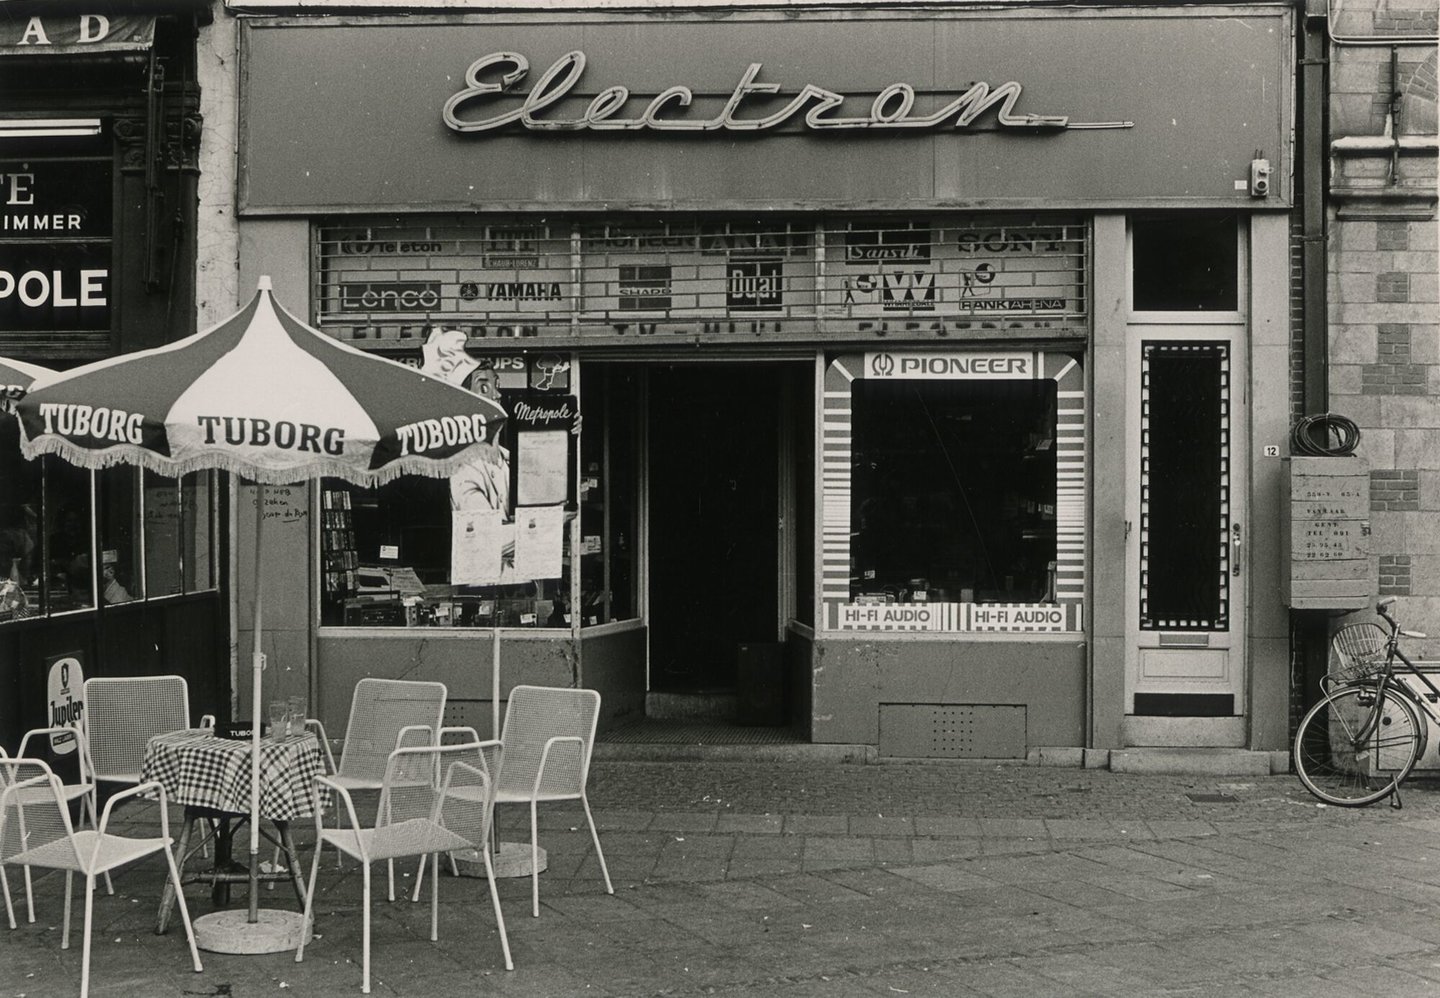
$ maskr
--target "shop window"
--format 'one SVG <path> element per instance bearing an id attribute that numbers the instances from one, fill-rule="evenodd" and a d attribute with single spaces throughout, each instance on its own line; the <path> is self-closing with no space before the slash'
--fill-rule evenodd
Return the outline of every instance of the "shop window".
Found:
<path id="1" fill-rule="evenodd" d="M 47 586 L 42 598 L 42 610 L 48 614 L 95 607 L 96 602 L 92 531 L 94 523 L 92 473 L 57 459 L 45 458 L 44 463 L 44 546 L 47 570 Z"/>
<path id="2" fill-rule="evenodd" d="M 978 348 L 872 352 L 834 357 L 825 372 L 819 466 L 823 495 L 820 509 L 822 629 L 832 631 L 1055 633 L 1082 631 L 1086 581 L 1086 395 L 1081 360 L 1068 352 Z"/>
<path id="3" fill-rule="evenodd" d="M 1053 603 L 1056 597 L 1056 386 L 1054 380 L 998 381 L 897 381 L 869 379 L 854 383 L 851 518 L 851 602 Z"/>
<path id="4" fill-rule="evenodd" d="M 98 598 L 109 605 L 214 588 L 215 480 L 212 472 L 194 473 L 178 481 L 146 472 L 142 481 L 139 469 L 120 466 L 93 473 L 51 456 L 27 462 L 20 453 L 16 420 L 0 418 L 0 623 L 94 608 Z"/>
<path id="5" fill-rule="evenodd" d="M 517 530 L 525 527 L 523 506 L 516 517 L 497 517 L 498 533 L 479 542 L 497 547 L 497 584 L 469 584 L 453 582 L 456 557 L 455 524 L 462 521 L 452 515 L 450 481 L 406 475 L 381 487 L 365 489 L 332 479 L 323 480 L 321 498 L 322 624 L 329 626 L 568 627 L 569 543 L 568 517 L 561 517 L 558 537 L 540 539 L 560 545 L 560 565 L 552 578 L 521 578 L 516 570 Z"/>
<path id="6" fill-rule="evenodd" d="M 584 627 L 637 617 L 636 551 L 637 521 L 635 498 L 637 494 L 636 461 L 641 391 L 638 377 L 633 369 L 617 370 L 606 365 L 586 366 L 583 389 L 586 420 L 581 441 L 581 622 Z"/>
<path id="7" fill-rule="evenodd" d="M 20 453 L 18 424 L 15 418 L 0 414 L 0 621 L 23 619 L 43 612 L 42 583 L 47 571 L 42 542 L 43 488 L 42 461 L 25 461 Z"/>
<path id="8" fill-rule="evenodd" d="M 1136 218 L 1132 224 L 1133 308 L 1138 311 L 1205 312 L 1234 312 L 1239 308 L 1238 219 L 1232 214 L 1177 213 Z"/>
<path id="9" fill-rule="evenodd" d="M 97 473 L 101 511 L 99 536 L 100 564 L 98 583 L 100 597 L 106 605 L 125 603 L 144 596 L 141 556 L 140 503 L 138 493 L 139 471 L 135 468 L 120 466 L 106 469 Z"/>
<path id="10" fill-rule="evenodd" d="M 407 475 L 378 488 L 361 488 L 328 478 L 321 483 L 321 623 L 326 626 L 571 627 L 570 579 L 576 425 L 570 416 L 556 426 L 544 422 L 536 413 L 570 412 L 570 359 L 552 355 L 475 358 L 464 351 L 465 333 L 437 326 L 427 338 L 421 368 L 498 402 L 511 414 L 494 446 L 485 448 L 447 480 Z"/>

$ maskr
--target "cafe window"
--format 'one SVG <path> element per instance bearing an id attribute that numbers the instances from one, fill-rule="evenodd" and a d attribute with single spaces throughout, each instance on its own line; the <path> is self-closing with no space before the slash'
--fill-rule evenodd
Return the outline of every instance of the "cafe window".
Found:
<path id="1" fill-rule="evenodd" d="M 115 467 L 92 473 L 51 456 L 28 461 L 20 454 L 17 421 L 0 417 L 0 624 L 80 610 L 215 589 L 216 492 L 213 472 L 192 473 L 177 480 L 130 467 Z"/>
<path id="2" fill-rule="evenodd" d="M 1133 306 L 1136 311 L 1199 312 L 1235 312 L 1239 307 L 1238 219 L 1234 214 L 1173 213 L 1135 218 L 1132 224 Z"/>
<path id="3" fill-rule="evenodd" d="M 326 626 L 571 628 L 570 583 L 576 429 L 569 358 L 553 356 L 473 357 L 463 349 L 465 334 L 436 326 L 428 337 L 420 368 L 501 403 L 509 416 L 495 444 L 479 448 L 468 463 L 444 479 L 407 475 L 379 487 L 363 488 L 334 479 L 322 480 L 319 528 L 321 623 Z M 564 412 L 561 422 L 536 420 Z"/>
<path id="4" fill-rule="evenodd" d="M 837 357 L 827 369 L 824 422 L 823 595 L 826 628 L 834 630 L 951 631 L 1078 631 L 1084 595 L 1085 491 L 1084 390 L 1079 359 L 1068 354 L 1010 350 L 882 353 Z"/>

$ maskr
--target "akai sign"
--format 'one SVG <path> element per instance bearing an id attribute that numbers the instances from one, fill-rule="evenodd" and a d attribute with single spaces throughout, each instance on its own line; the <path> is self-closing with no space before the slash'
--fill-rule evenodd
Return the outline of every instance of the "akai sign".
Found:
<path id="1" fill-rule="evenodd" d="M 1029 379 L 1036 377 L 1036 361 L 1032 352 L 987 352 L 909 353 L 875 352 L 865 354 L 865 373 L 870 378 L 900 380 L 962 380 Z"/>
<path id="2" fill-rule="evenodd" d="M 45 726 L 52 727 L 65 727 L 82 724 L 85 706 L 84 693 L 84 678 L 79 652 L 72 652 L 51 659 L 48 672 L 47 687 L 48 706 Z M 67 755 L 75 751 L 76 745 L 74 736 L 70 734 L 51 734 L 51 750 L 58 755 Z"/>

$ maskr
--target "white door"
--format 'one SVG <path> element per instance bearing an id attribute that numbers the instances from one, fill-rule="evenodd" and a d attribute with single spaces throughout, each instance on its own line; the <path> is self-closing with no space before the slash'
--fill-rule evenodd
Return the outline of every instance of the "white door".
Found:
<path id="1" fill-rule="evenodd" d="M 1247 545 L 1245 387 L 1243 323 L 1137 324 L 1130 325 L 1127 350 L 1129 397 L 1127 476 L 1128 640 L 1125 739 L 1129 745 L 1197 745 L 1238 747 L 1245 744 L 1245 553 Z"/>

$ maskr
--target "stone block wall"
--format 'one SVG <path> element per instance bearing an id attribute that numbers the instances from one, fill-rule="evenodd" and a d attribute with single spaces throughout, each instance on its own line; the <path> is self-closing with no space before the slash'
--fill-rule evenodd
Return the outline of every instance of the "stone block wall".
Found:
<path id="1" fill-rule="evenodd" d="M 1352 0 L 1330 8 L 1330 160 L 1327 223 L 1330 410 L 1354 419 L 1363 434 L 1358 452 L 1369 463 L 1372 548 L 1379 594 L 1399 596 L 1402 623 L 1437 636 L 1419 644 L 1422 657 L 1440 660 L 1440 250 L 1437 223 L 1437 46 L 1434 40 L 1440 15 L 1433 0 Z"/>

